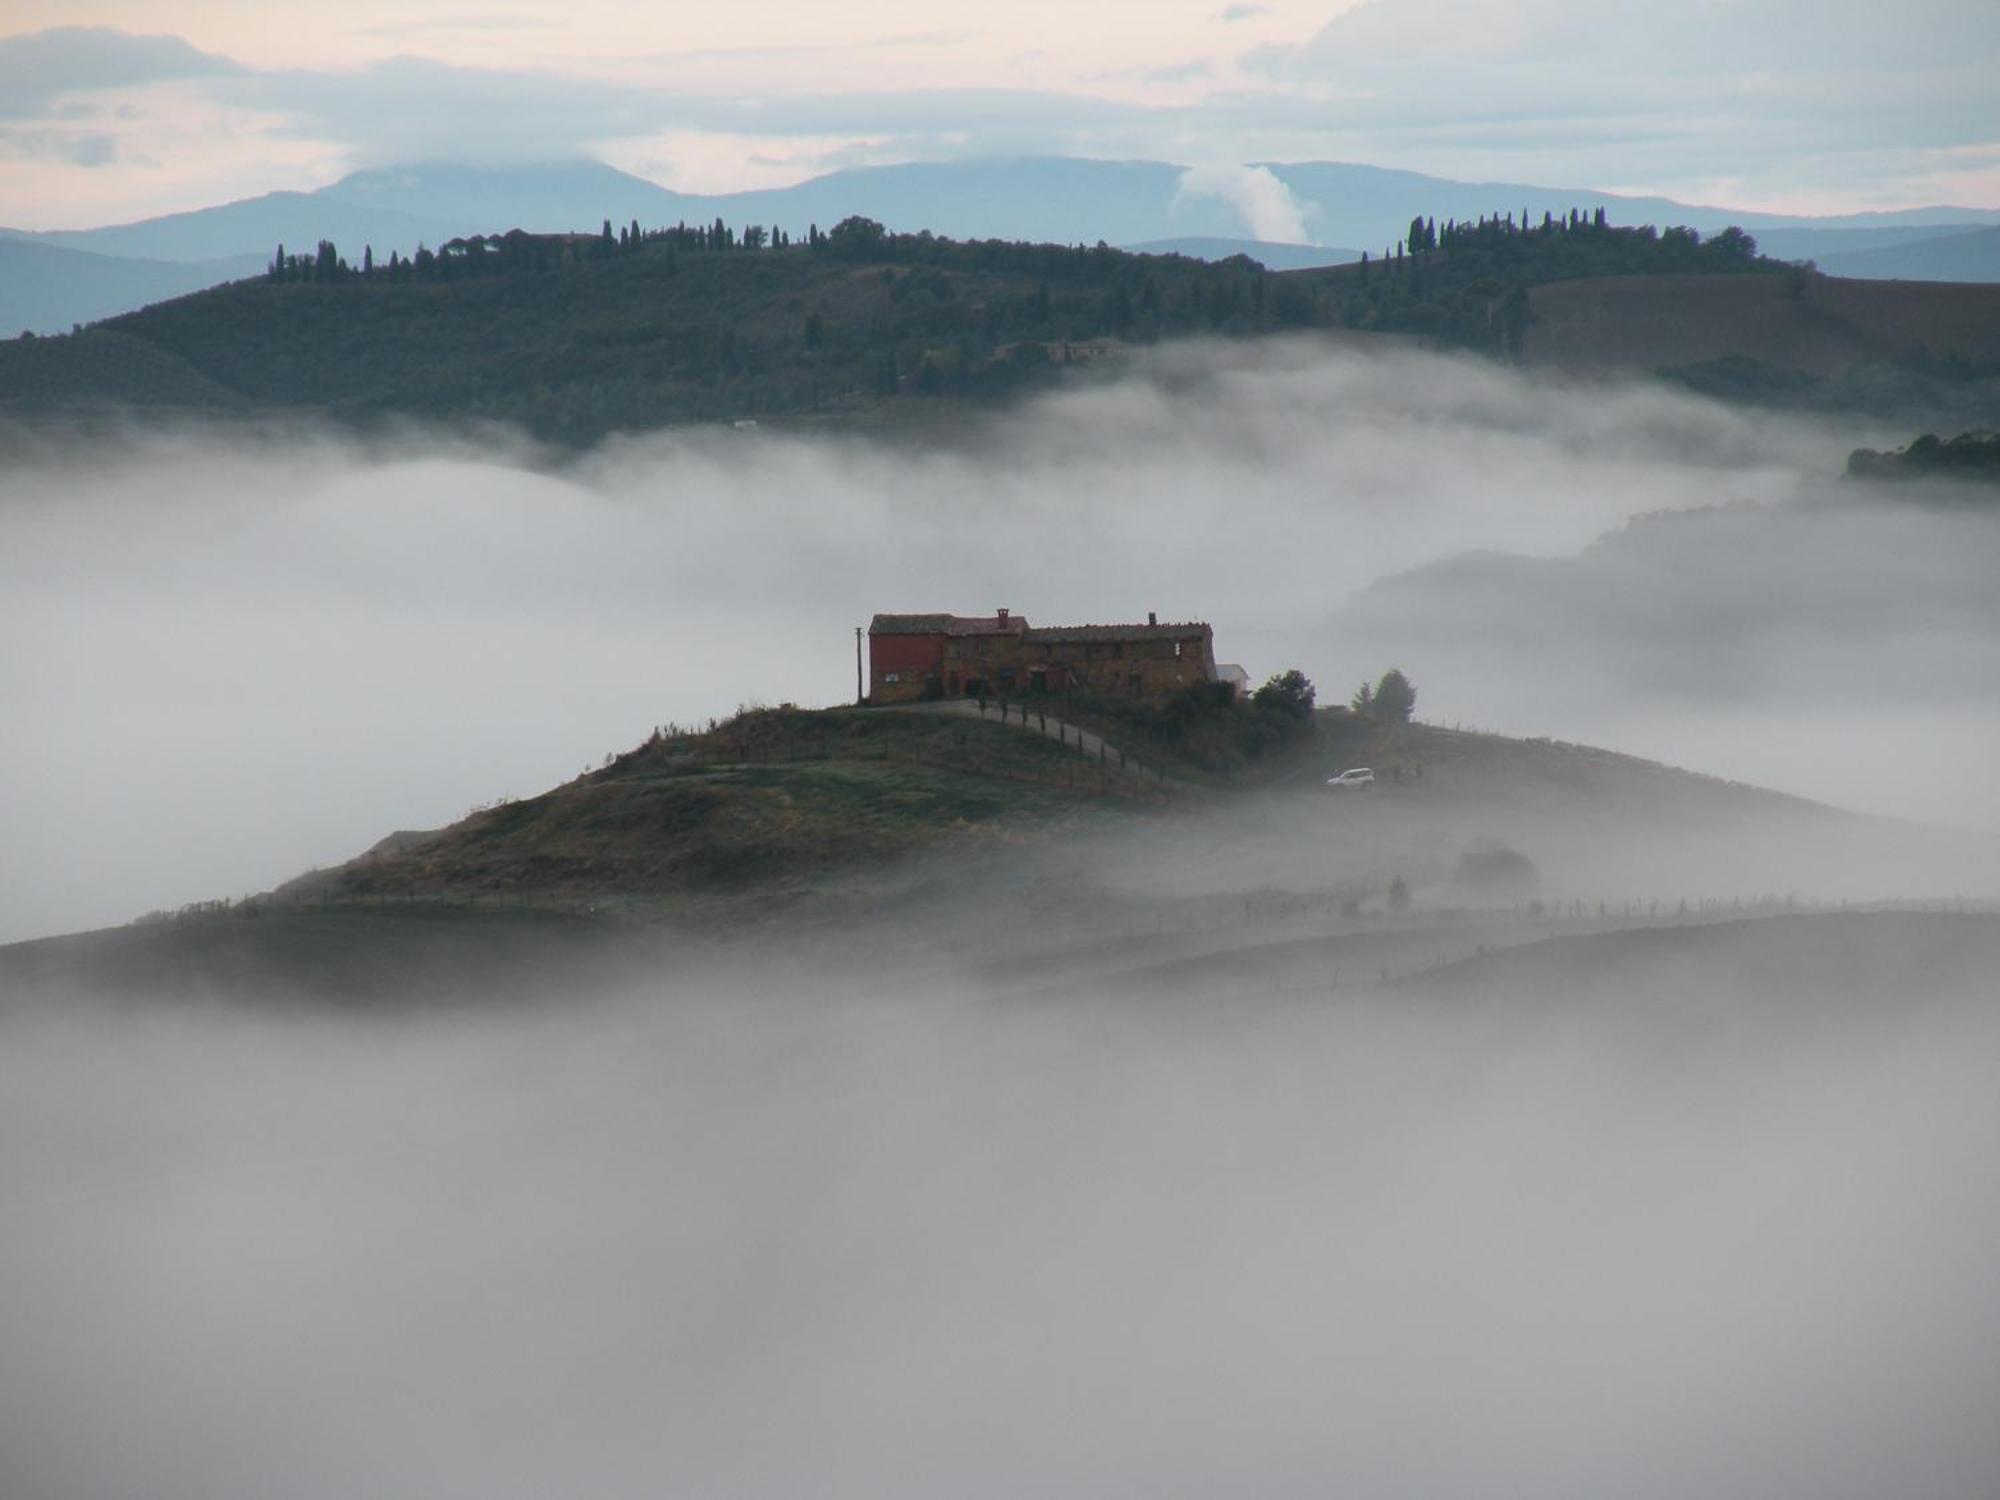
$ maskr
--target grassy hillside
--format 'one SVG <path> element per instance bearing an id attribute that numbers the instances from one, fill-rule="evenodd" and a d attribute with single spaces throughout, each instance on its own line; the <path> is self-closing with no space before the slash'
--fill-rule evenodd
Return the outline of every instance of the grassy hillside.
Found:
<path id="1" fill-rule="evenodd" d="M 294 881 L 277 894 L 285 900 L 340 903 L 408 899 L 680 916 L 762 915 L 809 896 L 860 896 L 909 856 L 933 853 L 967 854 L 1071 830 L 1113 825 L 1160 805 L 1161 793 L 1138 776 L 1100 766 L 1049 740 L 982 720 L 891 711 L 753 710 L 704 732 L 663 734 L 592 773 L 537 797 L 496 805 L 440 831 L 393 834 L 356 861 Z"/>
<path id="2" fill-rule="evenodd" d="M 1240 337 L 1324 327 L 1418 334 L 1443 345 L 1509 351 L 1522 341 L 1528 287 L 1567 277 L 1640 272 L 1764 269 L 1745 238 L 1561 223 L 1529 232 L 1498 223 L 1411 231 L 1422 250 L 1381 264 L 1273 273 L 1242 257 L 1209 264 L 1183 257 L 885 234 L 869 221 L 850 221 L 806 244 L 771 244 L 762 230 L 681 229 L 571 238 L 518 235 L 454 242 L 439 253 L 362 270 L 331 249 L 288 265 L 285 275 L 219 287 L 114 319 L 68 338 L 0 343 L 0 412 L 35 414 L 103 404 L 309 412 L 363 422 L 388 416 L 511 421 L 548 440 L 585 443 L 607 432 L 693 421 L 861 413 L 891 400 L 998 399 L 1112 358 L 1124 347 L 1192 335 Z"/>
<path id="3" fill-rule="evenodd" d="M 207 405 L 218 387 L 249 407 L 315 411 L 358 421 L 388 416 L 512 421 L 551 441 L 587 442 L 609 431 L 696 421 L 863 410 L 895 395 L 996 397 L 1055 378 L 1078 343 L 1169 337 L 1182 333 L 1250 333 L 1278 325 L 1260 290 L 1271 279 L 1245 261 L 1218 265 L 1102 250 L 880 242 L 845 253 L 807 249 L 693 249 L 649 242 L 642 252 L 527 266 L 452 267 L 432 277 L 351 274 L 310 281 L 237 283 L 117 318 L 70 339 L 0 345 L 0 408 L 33 413 L 85 403 Z M 155 353 L 150 366 L 107 356 L 106 343 L 136 340 Z M 1307 293 L 1285 313 L 1298 323 L 1311 315 Z"/>
<path id="4" fill-rule="evenodd" d="M 1975 376 L 2000 373 L 2000 285 L 1857 281 L 1791 274 L 1783 275 L 1613 277 L 1545 285 L 1531 295 L 1532 320 L 1523 349 L 1532 361 L 1573 368 L 1689 366 L 1742 357 L 1813 377 L 1834 376 L 1863 365 L 1905 365 L 1919 370 Z"/>
<path id="5" fill-rule="evenodd" d="M 716 420 L 856 421 L 884 411 L 950 413 L 1114 364 L 1131 348 L 1169 339 L 1345 329 L 1570 366 L 1695 367 L 1694 383 L 1722 398 L 1789 399 L 1831 371 L 1892 369 L 1890 383 L 1856 386 L 1849 407 L 1912 406 L 1940 409 L 1941 394 L 2000 367 L 2000 288 L 1831 281 L 1759 257 L 1745 234 L 1621 228 L 1553 215 L 1545 224 L 1416 222 L 1385 260 L 1276 273 L 1243 256 L 1215 262 L 1114 250 L 887 234 L 869 220 L 850 220 L 801 244 L 715 225 L 599 235 L 474 237 L 410 259 L 357 268 L 329 244 L 272 275 L 165 302 L 61 338 L 0 342 L 0 415 L 39 416 L 108 407 L 311 414 L 362 423 L 398 418 L 513 422 L 543 440 L 584 445 L 610 432 Z"/>

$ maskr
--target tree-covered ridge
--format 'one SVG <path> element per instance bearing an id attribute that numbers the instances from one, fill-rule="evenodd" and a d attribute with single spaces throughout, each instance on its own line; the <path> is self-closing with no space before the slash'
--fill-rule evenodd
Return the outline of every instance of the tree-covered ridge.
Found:
<path id="1" fill-rule="evenodd" d="M 1420 335 L 1444 346 L 1517 353 L 1530 323 L 1529 289 L 1554 282 L 1627 275 L 1797 273 L 1797 268 L 1758 256 L 1755 239 L 1737 227 L 1728 228 L 1706 239 L 1692 228 L 1611 227 L 1600 208 L 1591 216 L 1574 209 L 1563 219 L 1547 213 L 1537 225 L 1507 212 L 1469 222 L 1412 219 L 1405 238 L 1375 257 L 1324 273 L 1339 289 L 1339 319 L 1343 326 Z"/>
<path id="2" fill-rule="evenodd" d="M 1526 230 L 1505 220 L 1437 226 L 1425 219 L 1381 263 L 1275 274 L 1243 256 L 1215 262 L 1089 247 L 893 234 L 859 217 L 797 240 L 763 227 L 610 225 L 593 234 L 472 236 L 380 261 L 364 246 L 357 261 L 326 241 L 304 256 L 279 247 L 266 276 L 149 307 L 64 338 L 0 344 L 0 410 L 49 410 L 91 404 L 301 410 L 361 421 L 385 416 L 506 421 L 560 443 L 683 422 L 809 415 L 853 418 L 895 398 L 991 398 L 1034 387 L 1129 346 L 1200 335 L 1233 337 L 1339 327 L 1419 334 L 1441 345 L 1507 352 L 1518 347 L 1530 285 L 1582 275 L 1774 269 L 1737 230 L 1703 243 L 1692 231 L 1619 230 L 1575 216 Z"/>
<path id="3" fill-rule="evenodd" d="M 1978 429 L 1945 440 L 1932 433 L 1923 434 L 1902 449 L 1886 452 L 1863 448 L 1851 452 L 1846 469 L 1851 478 L 1903 480 L 1935 477 L 1977 481 L 2000 484 L 2000 432 Z"/>

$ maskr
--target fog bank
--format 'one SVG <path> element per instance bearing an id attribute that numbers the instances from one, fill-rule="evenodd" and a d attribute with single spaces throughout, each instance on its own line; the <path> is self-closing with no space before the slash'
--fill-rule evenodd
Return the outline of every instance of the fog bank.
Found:
<path id="1" fill-rule="evenodd" d="M 1255 953 L 1213 990 L 1135 1004 L 749 965 L 674 982 L 638 977 L 604 995 L 553 990 L 536 1011 L 344 1016 L 171 1007 L 0 1014 L 0 1489 L 40 1497 L 787 1495 L 1536 1495 L 1987 1496 L 1999 1477 L 2000 1315 L 1986 1250 L 2000 1225 L 1990 1081 L 2000 1042 L 1983 977 L 2000 952 L 1982 919 L 1831 919 L 1669 935 L 1672 963 L 1590 947 L 1543 951 L 1433 987 L 1263 995 Z"/>
<path id="2" fill-rule="evenodd" d="M 395 827 L 436 826 L 495 796 L 533 794 L 668 721 L 701 721 L 752 700 L 839 703 L 852 693 L 854 629 L 878 609 L 1012 609 L 1043 622 L 1200 617 L 1216 625 L 1218 653 L 1260 676 L 1296 664 L 1336 700 L 1395 661 L 1418 680 L 1421 714 L 1578 738 L 1607 724 L 1595 692 L 1547 693 L 1547 661 L 1526 638 L 1500 660 L 1485 619 L 1450 614 L 1365 631 L 1336 613 L 1357 588 L 1475 548 L 1550 559 L 1571 556 L 1635 514 L 1731 502 L 1780 503 L 1830 479 L 1851 442 L 1889 438 L 1748 415 L 1643 386 L 1563 386 L 1470 361 L 1281 345 L 1167 352 L 1132 379 L 1062 393 L 943 447 L 706 430 L 618 442 L 558 468 L 495 438 L 428 435 L 375 443 L 293 432 L 132 436 L 68 454 L 21 448 L 0 484 L 0 940 L 127 918 L 145 909 L 265 887 L 307 866 L 345 859 Z M 1657 748 L 1712 749 L 1725 770 L 1813 703 Z M 1937 754 L 1911 746 L 1912 784 L 1960 788 L 1971 773 L 1961 737 Z M 1858 689 L 1815 684 L 1826 712 L 1843 713 Z M 1868 792 L 1867 777 L 1845 774 L 1799 789 Z M 1829 735 L 1820 763 L 1873 760 Z M 1783 676 L 1789 658 L 1765 643 L 1764 670 Z M 1615 596 L 1584 624 L 1616 624 Z"/>

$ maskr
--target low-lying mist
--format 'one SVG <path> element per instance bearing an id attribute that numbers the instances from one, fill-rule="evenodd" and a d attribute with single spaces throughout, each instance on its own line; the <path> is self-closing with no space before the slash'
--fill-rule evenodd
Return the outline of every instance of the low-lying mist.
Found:
<path id="1" fill-rule="evenodd" d="M 2000 618 L 1985 583 L 1994 523 L 1845 485 L 1846 448 L 1896 437 L 1738 413 L 1650 387 L 1555 384 L 1472 362 L 1291 345 L 1170 355 L 930 442 L 711 430 L 628 440 L 560 459 L 491 434 L 127 433 L 88 452 L 19 445 L 0 487 L 0 942 L 258 887 L 503 794 L 531 794 L 670 721 L 702 721 L 750 701 L 846 702 L 856 630 L 875 610 L 1012 608 L 1042 622 L 1200 616 L 1255 677 L 1298 665 L 1332 702 L 1394 663 L 1417 680 L 1420 718 L 1587 739 L 1951 825 L 1915 832 L 1564 747 L 1496 747 L 1405 729 L 1423 754 L 1359 798 L 1283 785 L 876 875 L 875 909 L 805 903 L 728 936 L 487 909 L 259 908 L 0 952 L 0 1494 L 51 1498 L 1190 1495 L 1982 1497 L 2000 1492 L 2000 1305 L 1993 1279 L 2000 918 L 1947 909 L 2000 891 L 1990 830 Z M 1476 849 L 1539 873 L 1487 901 L 1460 881 Z M 1925 913 L 1840 910 L 1868 897 L 1939 897 Z"/>
<path id="2" fill-rule="evenodd" d="M 0 940 L 127 918 L 149 908 L 263 888 L 308 866 L 345 859 L 395 827 L 437 826 L 478 802 L 539 791 L 667 721 L 702 721 L 748 702 L 840 703 L 852 694 L 854 629 L 878 609 L 1013 609 L 1041 622 L 1200 617 L 1215 624 L 1218 653 L 1261 676 L 1296 664 L 1335 702 L 1393 663 L 1418 681 L 1420 716 L 1575 738 L 1616 730 L 1620 749 L 1688 758 L 1877 809 L 1947 818 L 1992 804 L 1967 790 L 1994 738 L 1990 713 L 1908 685 L 1908 636 L 1847 641 L 1848 678 L 1824 672 L 1824 644 L 1787 628 L 1793 595 L 1753 600 L 1770 618 L 1734 634 L 1698 609 L 1647 615 L 1646 650 L 1701 677 L 1785 684 L 1770 696 L 1703 696 L 1611 668 L 1566 675 L 1507 589 L 1466 611 L 1445 587 L 1434 609 L 1342 614 L 1357 591 L 1471 550 L 1565 560 L 1638 514 L 1732 503 L 1781 506 L 1830 486 L 1849 445 L 1896 437 L 1736 412 L 1649 386 L 1555 384 L 1475 362 L 1412 353 L 1364 356 L 1305 343 L 1223 351 L 1175 350 L 1123 380 L 1072 390 L 932 445 L 710 430 L 619 441 L 560 464 L 490 433 L 369 441 L 293 431 L 129 435 L 72 452 L 20 446 L 0 488 Z M 1580 602 L 1560 628 L 1614 643 L 1632 638 L 1634 600 L 1611 588 Z M 1951 549 L 1980 539 L 1886 526 L 1868 549 Z M 1965 652 L 1993 645 L 1991 606 L 1946 623 Z"/>
<path id="3" fill-rule="evenodd" d="M 1006 967 L 1011 994 L 968 976 L 918 983 L 774 961 L 546 993 L 540 1006 L 352 1013 L 165 1005 L 0 1011 L 0 1491 L 24 1496 L 295 1497 L 1219 1495 L 1986 1497 L 2000 1480 L 2000 1313 L 1989 1258 L 2000 1220 L 1991 1083 L 2000 1037 L 1985 978 L 2000 953 L 1991 919 L 1847 916 L 1595 938 L 1384 990 L 1267 991 L 1254 953 L 1207 987 L 1114 1002 L 1086 989 L 1036 993 L 1033 956 Z"/>
<path id="4" fill-rule="evenodd" d="M 2000 830 L 2000 787 L 1990 770 L 2000 746 L 2000 505 L 1939 501 L 1935 489 L 1841 485 L 1808 485 L 1803 502 L 1786 506 L 1744 505 L 1643 517 L 1570 556 L 1464 553 L 1367 586 L 1334 612 L 1330 633 L 1354 649 L 1421 662 L 1432 697 L 1469 721 L 1525 735 L 1560 724 L 1565 735 L 1852 806 L 1953 826 Z"/>

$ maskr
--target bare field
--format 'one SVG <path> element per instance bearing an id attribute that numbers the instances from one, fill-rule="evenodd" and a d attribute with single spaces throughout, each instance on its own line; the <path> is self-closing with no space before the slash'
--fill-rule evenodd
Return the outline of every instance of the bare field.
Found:
<path id="1" fill-rule="evenodd" d="M 1524 351 L 1529 363 L 1564 368 L 1663 367 L 1696 364 L 1737 355 L 1823 377 L 1858 365 L 1932 358 L 1986 366 L 2000 360 L 2000 285 L 1811 278 L 1796 294 L 1787 277 L 1772 275 L 1684 275 L 1603 278 L 1547 284 L 1530 293 L 1533 316 Z"/>

